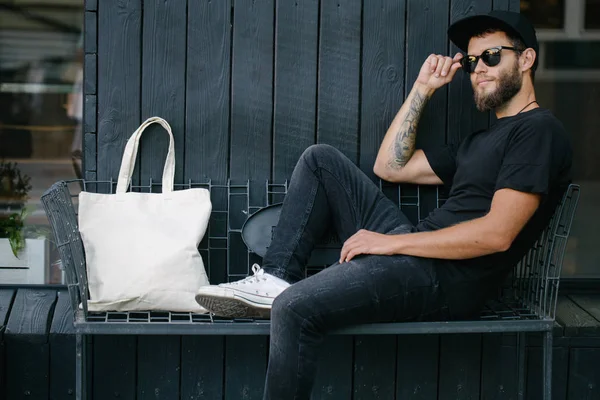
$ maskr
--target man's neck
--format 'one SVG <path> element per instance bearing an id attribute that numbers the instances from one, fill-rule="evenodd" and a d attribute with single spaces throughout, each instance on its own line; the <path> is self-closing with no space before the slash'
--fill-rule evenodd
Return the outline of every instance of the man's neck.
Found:
<path id="1" fill-rule="evenodd" d="M 524 86 L 511 100 L 495 110 L 496 116 L 499 119 L 505 117 L 513 116 L 521 112 L 529 111 L 540 106 L 536 103 L 530 104 L 536 100 L 534 89 L 526 90 Z"/>

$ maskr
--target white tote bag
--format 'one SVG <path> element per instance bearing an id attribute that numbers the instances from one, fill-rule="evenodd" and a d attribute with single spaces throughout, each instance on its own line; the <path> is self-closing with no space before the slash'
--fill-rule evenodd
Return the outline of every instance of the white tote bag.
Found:
<path id="1" fill-rule="evenodd" d="M 169 124 L 161 118 L 154 117 L 148 119 L 136 130 L 128 141 L 123 156 L 115 194 L 102 194 L 81 192 L 79 196 L 79 226 L 85 250 L 90 297 L 88 305 L 90 311 L 108 311 L 157 310 L 207 312 L 195 302 L 195 295 L 200 286 L 209 284 L 201 256 L 197 248 L 206 231 L 212 208 L 209 191 L 201 188 L 173 191 L 175 165 L 174 140 Z M 154 123 L 162 125 L 168 133 L 170 141 L 162 178 L 162 193 L 147 193 L 127 192 L 136 160 L 140 138 L 145 128 Z"/>

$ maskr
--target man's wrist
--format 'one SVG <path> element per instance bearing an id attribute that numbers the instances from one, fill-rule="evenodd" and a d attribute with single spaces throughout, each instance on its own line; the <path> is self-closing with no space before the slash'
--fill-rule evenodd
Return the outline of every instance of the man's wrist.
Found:
<path id="1" fill-rule="evenodd" d="M 403 234 L 396 234 L 392 236 L 394 238 L 393 243 L 393 251 L 392 249 L 393 254 L 403 254 L 405 238 L 402 237 L 406 235 L 406 233 L 401 233 Z"/>
<path id="2" fill-rule="evenodd" d="M 420 93 L 420 94 L 429 98 L 433 95 L 436 90 L 425 84 L 417 82 L 415 82 L 413 86 L 414 89 Z"/>

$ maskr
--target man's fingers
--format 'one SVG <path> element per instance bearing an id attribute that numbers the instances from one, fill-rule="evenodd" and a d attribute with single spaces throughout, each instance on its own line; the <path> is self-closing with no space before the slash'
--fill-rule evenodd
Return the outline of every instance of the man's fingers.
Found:
<path id="1" fill-rule="evenodd" d="M 354 237 L 352 237 L 347 240 L 346 241 L 343 246 L 340 255 L 340 259 L 339 263 L 341 264 L 342 263 L 346 260 L 347 256 L 350 251 L 354 246 L 352 241 L 350 240 Z"/>
<path id="2" fill-rule="evenodd" d="M 431 73 L 436 75 L 436 77 L 444 76 L 448 74 L 452 65 L 456 62 L 459 62 L 464 56 L 461 52 L 455 54 L 453 58 L 447 57 L 440 55 L 433 54 L 429 55 L 426 61 L 429 65 Z M 444 74 L 444 70 L 447 72 Z"/>
<path id="3" fill-rule="evenodd" d="M 438 59 L 436 55 L 435 54 L 431 54 L 428 58 L 427 62 L 428 61 L 430 65 L 430 69 L 432 73 L 435 72 L 435 71 L 437 67 Z"/>
<path id="4" fill-rule="evenodd" d="M 444 57 L 442 56 L 438 56 L 437 66 L 435 71 L 435 75 L 436 77 L 440 77 L 441 76 L 444 65 Z"/>
<path id="5" fill-rule="evenodd" d="M 360 247 L 360 242 L 353 240 L 354 236 L 346 241 L 343 246 L 340 257 L 340 264 L 344 262 L 350 261 L 354 256 L 362 252 L 358 250 Z"/>
<path id="6" fill-rule="evenodd" d="M 464 57 L 462 53 L 458 52 L 458 54 L 457 52 L 453 58 L 453 62 L 457 62 L 461 60 Z"/>
<path id="7" fill-rule="evenodd" d="M 451 67 L 447 77 L 450 81 L 452 80 L 458 70 L 462 68 L 461 67 L 460 63 L 453 63 Z"/>
<path id="8" fill-rule="evenodd" d="M 345 259 L 348 252 L 348 248 L 346 244 L 345 242 L 341 250 L 340 254 L 340 258 L 339 262 L 340 264 L 344 262 Z"/>
<path id="9" fill-rule="evenodd" d="M 352 247 L 349 247 L 345 249 L 341 256 L 340 260 L 340 264 L 344 262 L 350 261 L 351 258 L 352 260 L 353 255 L 352 255 L 355 251 L 356 250 Z"/>
<path id="10" fill-rule="evenodd" d="M 351 252 L 349 252 L 344 261 L 347 262 L 349 262 L 353 257 L 353 253 Z"/>
<path id="11" fill-rule="evenodd" d="M 362 252 L 358 249 L 352 249 L 348 254 L 345 261 L 348 262 L 352 260 L 355 256 L 362 254 Z"/>
<path id="12" fill-rule="evenodd" d="M 453 59 L 452 59 L 449 57 L 445 57 L 443 67 L 441 72 L 441 76 L 447 76 L 453 63 Z"/>

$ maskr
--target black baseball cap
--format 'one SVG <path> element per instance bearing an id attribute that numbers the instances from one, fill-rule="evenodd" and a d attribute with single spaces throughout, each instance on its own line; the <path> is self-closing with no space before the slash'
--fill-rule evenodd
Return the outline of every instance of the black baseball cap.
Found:
<path id="1" fill-rule="evenodd" d="M 482 33 L 488 29 L 493 28 L 499 29 L 511 35 L 517 36 L 522 40 L 526 47 L 534 49 L 539 57 L 539 45 L 537 39 L 535 30 L 533 26 L 526 17 L 519 13 L 507 11 L 493 10 L 487 14 L 470 16 L 453 23 L 448 30 L 448 35 L 450 39 L 458 48 L 467 53 L 470 39 L 474 36 Z"/>

